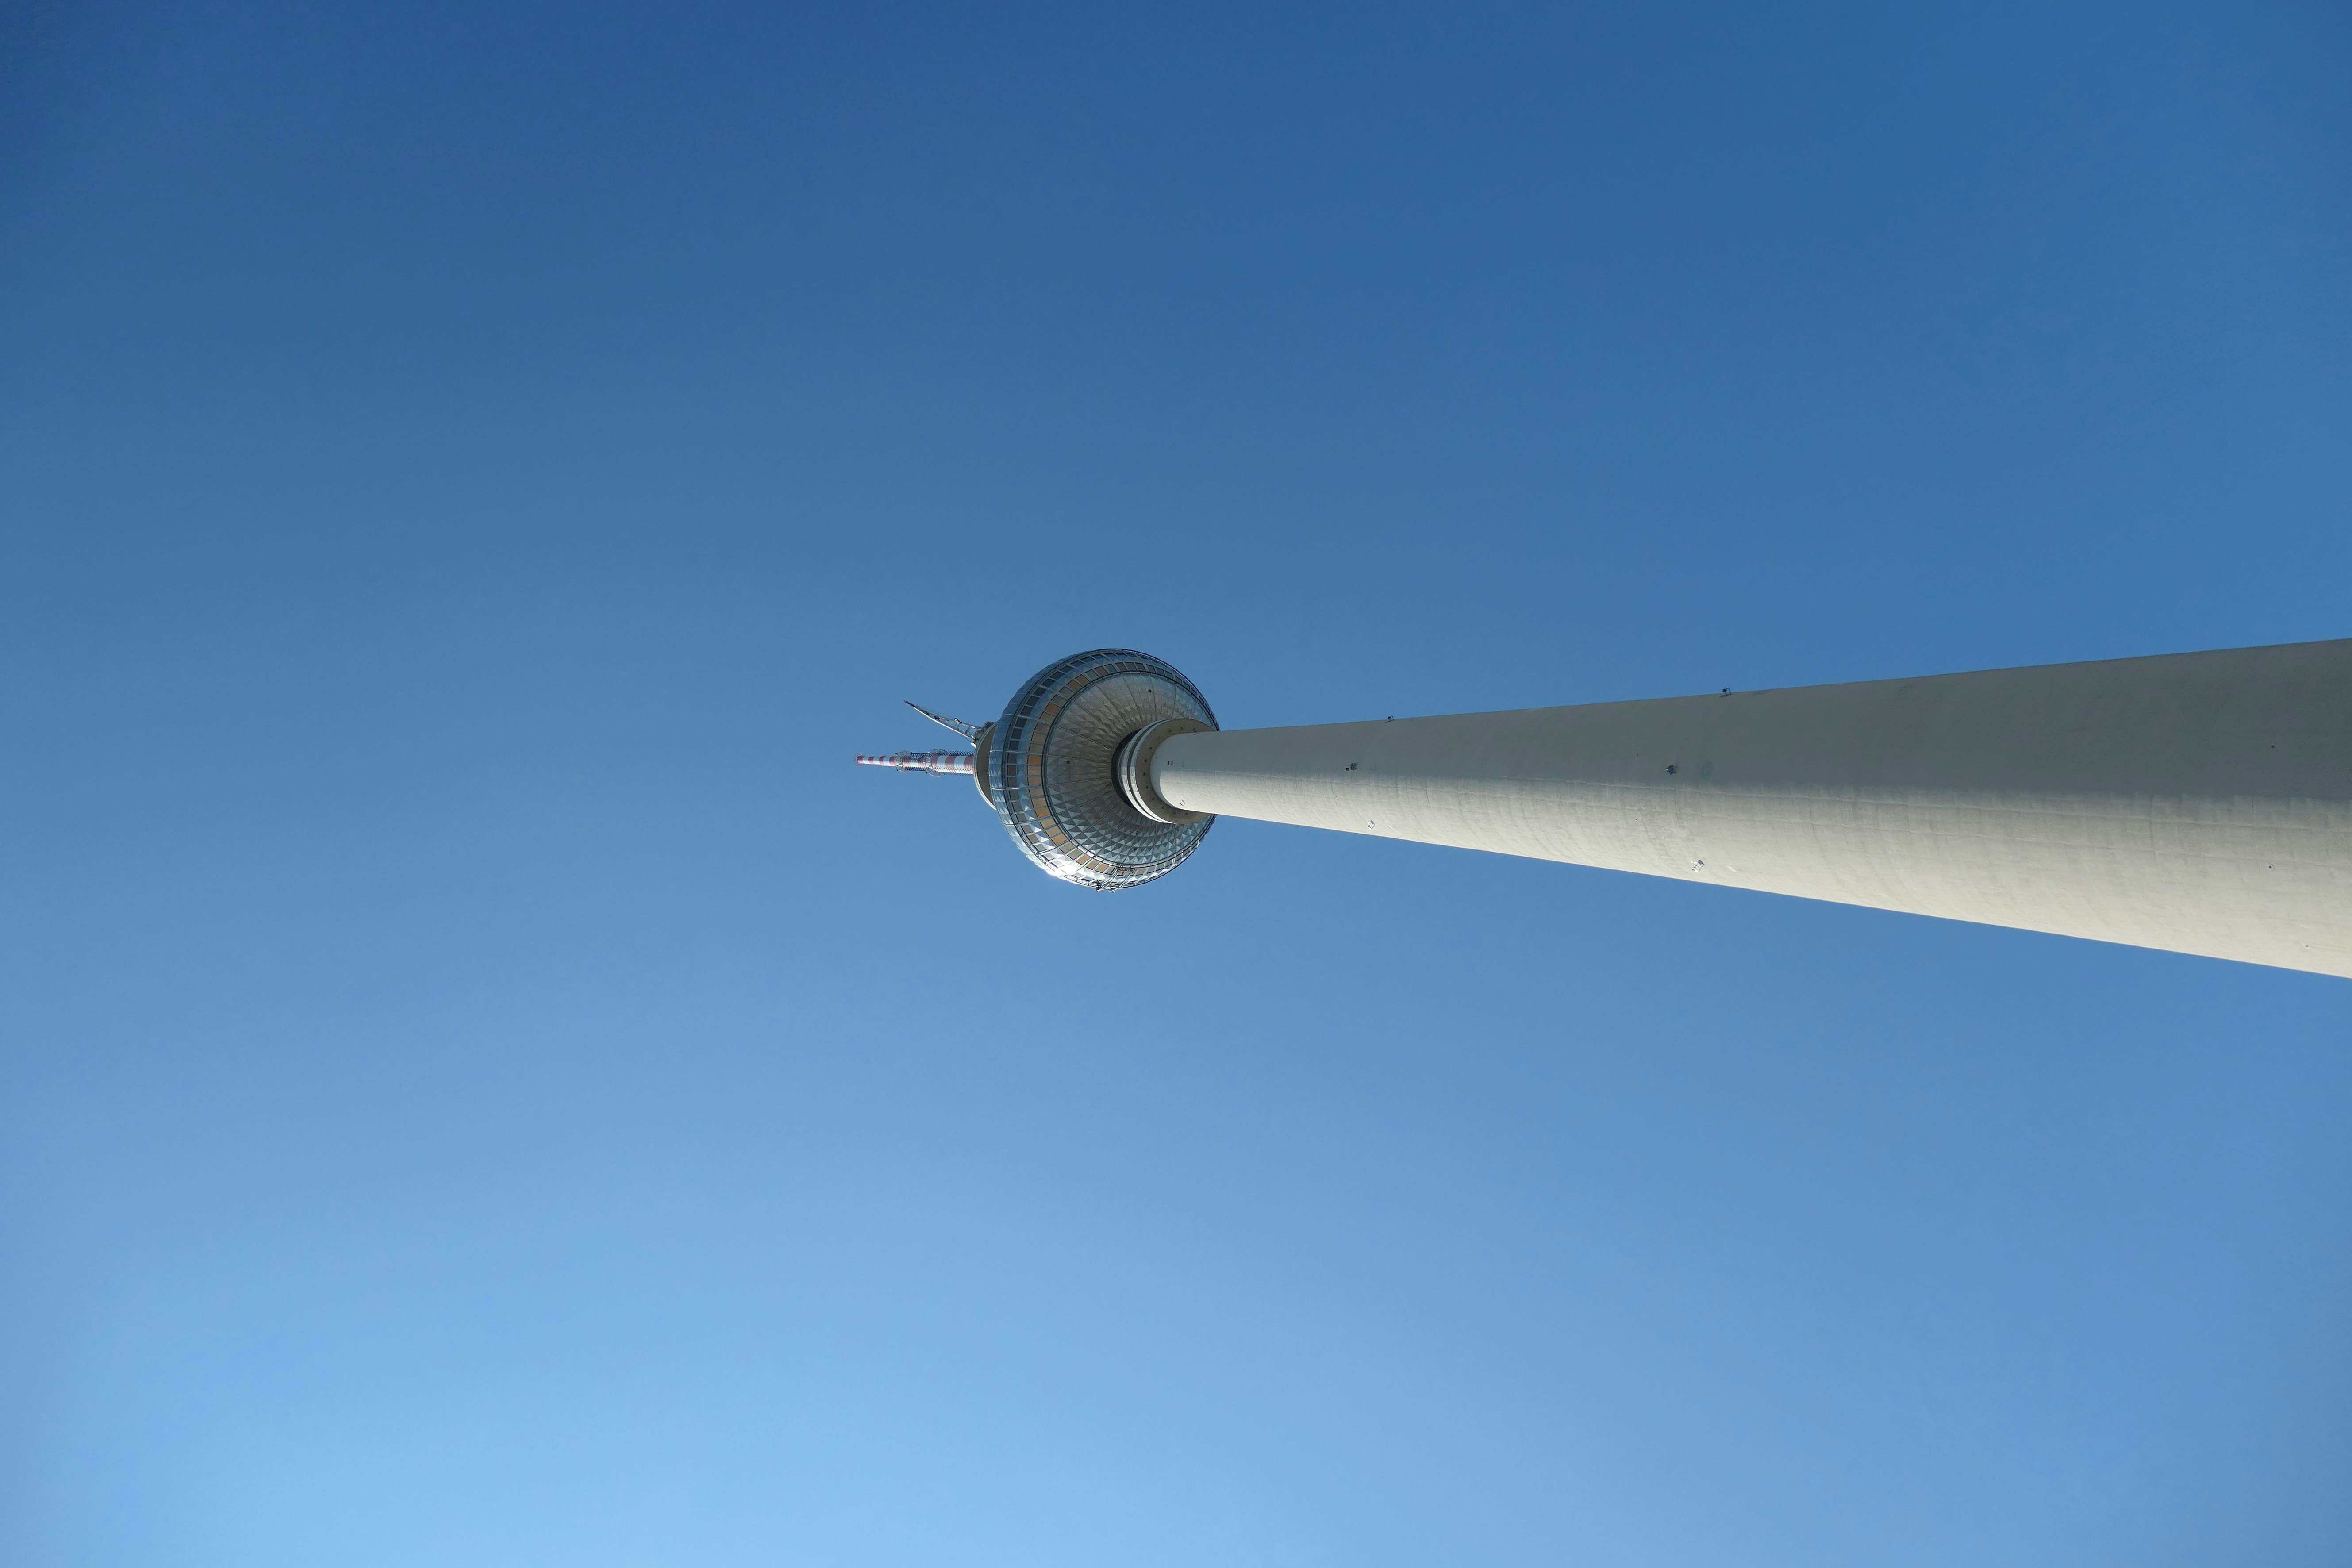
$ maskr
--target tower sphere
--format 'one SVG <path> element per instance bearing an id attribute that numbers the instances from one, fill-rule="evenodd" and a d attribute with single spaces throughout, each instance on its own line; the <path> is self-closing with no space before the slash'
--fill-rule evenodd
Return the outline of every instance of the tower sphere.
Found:
<path id="1" fill-rule="evenodd" d="M 1150 752 L 1169 734 L 1217 730 L 1214 715 L 1200 691 L 1174 667 L 1146 653 L 1115 648 L 1079 653 L 1048 665 L 1019 688 L 999 718 L 978 736 L 980 783 L 1016 845 L 1034 863 L 1055 877 L 1103 891 L 1137 886 L 1171 871 L 1197 847 L 1214 817 L 1170 806 L 1149 788 Z"/>

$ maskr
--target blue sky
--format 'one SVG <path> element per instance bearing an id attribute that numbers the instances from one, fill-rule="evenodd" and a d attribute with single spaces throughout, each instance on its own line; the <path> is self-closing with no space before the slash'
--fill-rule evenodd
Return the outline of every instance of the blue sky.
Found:
<path id="1" fill-rule="evenodd" d="M 1122 8 L 125 4 L 0 15 L 0 1559 L 47 1564 L 2337 1564 L 2352 1554 L 2352 987 L 2319 977 L 1234 820 L 1166 881 L 1105 897 L 1038 875 L 961 784 L 852 769 L 850 753 L 938 742 L 901 697 L 978 719 L 1056 656 L 1116 644 L 1171 658 L 1234 727 L 1666 695 L 2344 636 L 2352 543 L 2352 22 L 2326 5 Z"/>

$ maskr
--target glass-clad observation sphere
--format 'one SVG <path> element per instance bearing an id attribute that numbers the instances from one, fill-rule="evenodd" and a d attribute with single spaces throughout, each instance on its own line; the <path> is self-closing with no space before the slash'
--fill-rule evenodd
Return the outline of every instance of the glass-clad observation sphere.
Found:
<path id="1" fill-rule="evenodd" d="M 1141 730 L 1174 720 L 1171 728 L 1214 730 L 1217 724 L 1206 700 L 1184 676 L 1165 661 L 1133 649 L 1100 649 L 1071 656 L 1046 667 L 1021 687 L 982 738 L 982 774 L 990 801 L 1020 850 L 1050 875 L 1102 891 L 1133 887 L 1167 874 L 1192 854 L 1214 819 L 1206 816 L 1176 822 L 1155 820 L 1132 805 L 1118 776 L 1122 747 Z"/>

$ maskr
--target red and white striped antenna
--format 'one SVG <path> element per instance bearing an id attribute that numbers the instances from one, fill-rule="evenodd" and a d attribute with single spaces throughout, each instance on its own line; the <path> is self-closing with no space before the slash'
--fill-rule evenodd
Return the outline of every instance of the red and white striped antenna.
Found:
<path id="1" fill-rule="evenodd" d="M 920 752 L 904 751 L 885 754 L 859 754 L 855 758 L 856 764 L 887 767 L 904 773 L 921 773 L 947 775 L 973 775 L 977 770 L 977 753 L 940 750 Z M 941 715 L 909 700 L 905 704 L 944 728 L 950 729 L 967 741 L 976 741 L 980 727 L 950 716 Z"/>

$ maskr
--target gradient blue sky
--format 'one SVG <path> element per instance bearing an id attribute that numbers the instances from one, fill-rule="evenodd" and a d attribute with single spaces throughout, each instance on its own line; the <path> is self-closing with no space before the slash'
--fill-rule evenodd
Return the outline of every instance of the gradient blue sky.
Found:
<path id="1" fill-rule="evenodd" d="M 1035 873 L 962 784 L 853 770 L 853 751 L 935 742 L 902 696 L 979 718 L 1051 658 L 1109 643 L 1170 658 L 1235 726 L 1620 699 L 2337 637 L 2352 632 L 2352 20 L 2338 5 L 1131 8 L 122 3 L 0 9 L 0 1553 L 24 1565 L 1626 1565 L 2343 1564 L 2352 1545 L 2352 984 L 2314 976 L 1237 821 L 1166 882 L 1104 897 Z"/>

